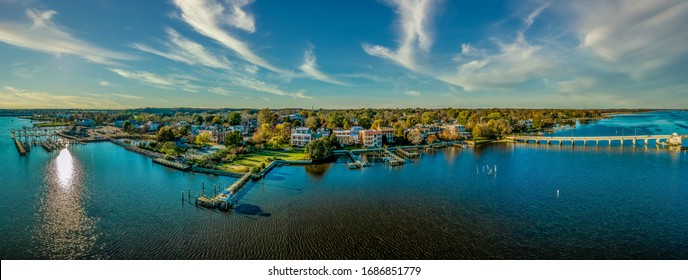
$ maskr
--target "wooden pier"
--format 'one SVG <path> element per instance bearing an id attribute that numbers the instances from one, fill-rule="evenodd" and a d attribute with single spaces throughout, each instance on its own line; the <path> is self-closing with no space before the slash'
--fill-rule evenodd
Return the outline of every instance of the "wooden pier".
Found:
<path id="1" fill-rule="evenodd" d="M 27 153 L 23 146 L 23 144 L 17 139 L 14 140 L 17 149 L 20 155 L 24 156 Z"/>
<path id="2" fill-rule="evenodd" d="M 409 152 L 401 148 L 397 148 L 396 151 L 397 154 L 403 157 L 408 158 L 416 158 L 420 156 L 419 153 L 415 152 Z"/>
<path id="3" fill-rule="evenodd" d="M 352 151 L 338 150 L 333 153 L 334 155 L 345 156 L 349 159 L 348 160 L 347 164 L 350 169 L 356 169 L 358 168 L 367 166 L 367 163 L 362 161 L 359 157 L 355 155 Z"/>
<path id="4" fill-rule="evenodd" d="M 385 160 L 389 162 L 389 164 L 393 166 L 405 164 L 405 160 L 402 158 L 393 153 L 386 149 L 383 150 L 385 154 L 386 155 Z"/>
<path id="5" fill-rule="evenodd" d="M 237 203 L 236 198 L 236 194 L 252 177 L 252 173 L 247 173 L 223 191 L 218 194 L 216 194 L 212 197 L 206 196 L 202 192 L 201 196 L 195 198 L 195 205 L 210 208 L 223 210 L 227 210 L 231 207 Z M 183 194 L 182 197 L 183 200 Z"/>

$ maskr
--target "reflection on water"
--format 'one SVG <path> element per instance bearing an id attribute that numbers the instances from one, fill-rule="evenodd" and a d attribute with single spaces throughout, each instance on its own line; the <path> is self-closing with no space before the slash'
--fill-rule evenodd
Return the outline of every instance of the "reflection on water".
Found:
<path id="1" fill-rule="evenodd" d="M 320 178 L 324 176 L 326 172 L 330 169 L 331 165 L 332 164 L 320 164 L 316 165 L 307 165 L 303 168 L 308 172 L 306 173 L 314 178 Z"/>
<path id="2" fill-rule="evenodd" d="M 94 258 L 92 251 L 97 238 L 96 220 L 88 216 L 83 205 L 84 190 L 82 189 L 83 175 L 79 162 L 73 157 L 69 149 L 63 149 L 56 158 L 51 161 L 46 170 L 46 188 L 44 193 L 38 195 L 43 197 L 37 215 L 41 224 L 34 232 L 33 239 L 40 246 L 37 246 L 45 258 L 62 259 Z"/>
<path id="3" fill-rule="evenodd" d="M 63 188 L 67 188 L 71 187 L 71 185 L 74 173 L 74 160 L 71 154 L 68 149 L 63 149 L 55 160 L 55 168 L 59 185 Z"/>

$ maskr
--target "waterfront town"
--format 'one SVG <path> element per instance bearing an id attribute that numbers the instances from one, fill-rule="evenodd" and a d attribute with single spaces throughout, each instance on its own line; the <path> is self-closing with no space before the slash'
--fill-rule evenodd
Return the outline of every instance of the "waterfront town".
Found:
<path id="1" fill-rule="evenodd" d="M 350 170 L 365 167 L 372 161 L 382 162 L 391 166 L 402 165 L 408 160 L 418 158 L 420 149 L 429 150 L 451 146 L 465 147 L 497 141 L 556 142 L 560 145 L 567 140 L 572 145 L 581 140 L 584 146 L 589 141 L 623 142 L 630 139 L 635 146 L 638 139 L 647 147 L 649 139 L 656 141 L 655 148 L 665 144 L 681 146 L 681 136 L 624 136 L 583 139 L 542 137 L 543 133 L 558 127 L 572 127 L 577 123 L 595 121 L 610 113 L 597 110 L 470 109 L 377 109 L 342 110 L 266 109 L 223 110 L 145 109 L 126 111 L 58 111 L 36 112 L 24 117 L 30 119 L 34 126 L 11 131 L 11 136 L 20 155 L 26 155 L 33 146 L 42 146 L 48 153 L 70 144 L 109 141 L 129 151 L 151 158 L 157 164 L 180 170 L 241 178 L 218 195 L 216 188 L 212 196 L 201 195 L 194 198 L 195 204 L 214 208 L 227 209 L 237 202 L 234 195 L 249 179 L 259 179 L 276 166 L 282 164 L 307 165 L 329 161 L 337 157 L 345 157 Z M 191 200 L 190 189 L 185 199 Z"/>
<path id="2" fill-rule="evenodd" d="M 110 141 L 123 142 L 151 152 L 167 159 L 232 171 L 246 172 L 250 170 L 223 166 L 260 151 L 285 151 L 304 159 L 322 160 L 328 156 L 313 158 L 313 148 L 324 142 L 329 150 L 346 149 L 367 149 L 411 145 L 423 145 L 462 140 L 473 142 L 500 140 L 515 134 L 537 136 L 556 127 L 575 126 L 577 121 L 583 123 L 605 117 L 613 111 L 595 110 L 494 109 L 373 109 L 343 110 L 270 109 L 266 108 L 261 110 L 253 109 L 234 110 L 170 109 L 142 109 L 127 111 L 72 111 L 58 110 L 19 112 L 13 113 L 33 120 L 33 136 L 40 135 L 40 130 L 78 142 Z M 24 132 L 24 143 L 32 133 Z M 7 116 L 11 111 L 0 112 Z M 23 136 L 18 130 L 16 136 Z"/>
<path id="3" fill-rule="evenodd" d="M 213 208 L 227 209 L 237 203 L 235 194 L 250 179 L 260 179 L 274 167 L 282 164 L 307 165 L 329 161 L 337 157 L 345 157 L 350 170 L 365 167 L 373 160 L 394 166 L 403 164 L 409 159 L 418 158 L 420 148 L 425 150 L 453 146 L 464 147 L 502 139 L 506 136 L 515 134 L 540 135 L 545 131 L 559 125 L 565 126 L 602 117 L 604 112 L 596 110 L 445 109 L 360 109 L 356 110 L 294 109 L 199 109 L 187 108 L 167 109 L 148 108 L 125 111 L 65 110 L 0 111 L 1 115 L 12 115 L 31 120 L 32 125 L 11 131 L 11 137 L 20 155 L 25 156 L 36 146 L 41 146 L 48 152 L 60 150 L 65 146 L 108 141 L 130 151 L 152 159 L 154 163 L 178 170 L 241 178 L 220 193 L 215 189 L 211 197 L 202 192 L 192 200 L 198 205 Z M 191 191 L 187 190 L 186 199 L 191 201 Z"/>
<path id="4" fill-rule="evenodd" d="M 27 131 L 13 133 L 26 149 L 30 150 L 29 136 L 52 131 L 56 135 L 80 143 L 96 141 L 111 141 L 143 155 L 158 158 L 169 166 L 185 169 L 192 168 L 239 174 L 249 172 L 258 173 L 276 159 L 322 161 L 330 157 L 335 150 L 371 149 L 413 145 L 429 145 L 462 141 L 469 143 L 496 140 L 515 134 L 537 135 L 556 126 L 574 125 L 576 121 L 587 121 L 604 116 L 605 111 L 595 110 L 478 109 L 358 109 L 354 110 L 294 109 L 230 109 L 222 110 L 182 109 L 153 109 L 149 108 L 126 111 L 109 111 L 57 110 L 22 112 L 15 112 L 33 120 L 35 126 Z M 56 148 L 55 138 L 47 138 L 52 140 L 43 145 L 48 150 Z"/>

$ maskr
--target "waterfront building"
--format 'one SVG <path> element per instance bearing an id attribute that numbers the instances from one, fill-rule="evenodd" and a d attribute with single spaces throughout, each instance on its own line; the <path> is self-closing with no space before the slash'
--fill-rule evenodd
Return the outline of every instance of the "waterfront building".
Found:
<path id="1" fill-rule="evenodd" d="M 305 127 L 294 127 L 296 128 L 292 128 L 291 133 L 290 144 L 291 146 L 295 146 L 304 147 L 305 146 L 313 140 L 313 136 L 311 131 L 309 128 Z"/>
<path id="2" fill-rule="evenodd" d="M 66 135 L 74 137 L 85 138 L 89 136 L 88 133 L 88 129 L 86 128 L 87 127 L 74 125 L 70 130 L 64 132 Z"/>
<path id="3" fill-rule="evenodd" d="M 344 130 L 339 129 L 332 131 L 335 136 L 338 142 L 342 145 L 352 145 L 359 142 L 355 140 L 359 137 L 352 136 L 352 134 L 350 130 Z"/>
<path id="4" fill-rule="evenodd" d="M 451 135 L 457 136 L 463 138 L 472 138 L 471 133 L 467 131 L 465 126 L 460 124 L 446 124 L 442 126 L 442 129 Z"/>
<path id="5" fill-rule="evenodd" d="M 393 134 L 394 136 L 394 128 L 387 126 L 378 126 L 377 129 L 386 139 L 387 143 L 394 143 Z"/>
<path id="6" fill-rule="evenodd" d="M 382 139 L 383 135 L 381 132 L 374 130 L 362 130 L 361 132 L 360 130 L 361 143 L 362 143 L 364 147 L 381 147 L 382 145 Z"/>

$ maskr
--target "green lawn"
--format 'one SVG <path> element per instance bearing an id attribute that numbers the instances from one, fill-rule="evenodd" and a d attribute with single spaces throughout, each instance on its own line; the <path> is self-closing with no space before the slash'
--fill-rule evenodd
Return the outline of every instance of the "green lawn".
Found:
<path id="1" fill-rule="evenodd" d="M 46 127 L 63 126 L 69 126 L 70 124 L 71 123 L 63 122 L 48 122 L 44 123 L 39 123 L 35 125 L 38 127 Z"/>
<path id="2" fill-rule="evenodd" d="M 251 167 L 260 166 L 263 162 L 266 166 L 272 161 L 267 159 L 276 157 L 283 160 L 302 160 L 307 159 L 306 154 L 302 151 L 295 150 L 287 151 L 267 151 L 263 150 L 265 151 L 254 152 L 244 156 L 238 159 L 231 163 L 221 165 L 220 168 L 228 171 L 235 172 L 248 172 Z"/>

